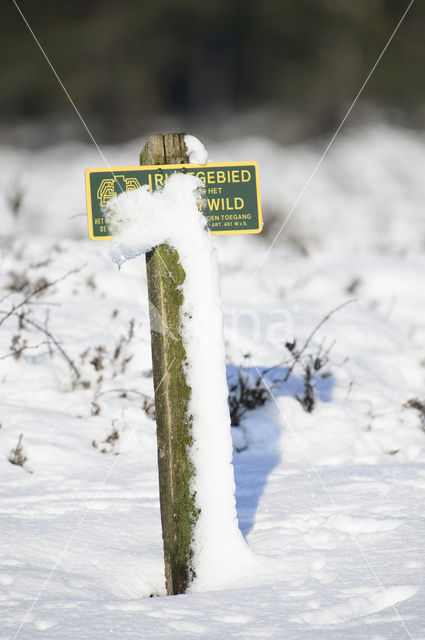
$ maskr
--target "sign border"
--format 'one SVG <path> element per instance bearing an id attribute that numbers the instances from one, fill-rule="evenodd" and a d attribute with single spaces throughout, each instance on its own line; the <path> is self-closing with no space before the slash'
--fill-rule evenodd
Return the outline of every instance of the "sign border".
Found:
<path id="1" fill-rule="evenodd" d="M 255 167 L 255 176 L 258 217 L 258 228 L 245 230 L 214 231 L 210 230 L 212 235 L 234 235 L 257 234 L 262 232 L 263 228 L 263 224 L 260 193 L 259 174 L 258 162 L 254 161 L 241 161 L 237 162 L 218 162 L 202 164 L 189 163 L 175 164 L 147 165 L 126 166 L 116 167 L 90 168 L 85 170 L 85 179 L 88 221 L 89 237 L 95 241 L 112 240 L 115 236 L 94 236 L 93 227 L 93 216 L 92 205 L 90 196 L 91 194 L 90 175 L 93 173 L 108 172 L 114 175 L 122 171 L 149 170 L 169 170 L 185 168 L 189 169 L 203 169 L 208 170 L 208 167 L 226 167 L 246 165 Z"/>

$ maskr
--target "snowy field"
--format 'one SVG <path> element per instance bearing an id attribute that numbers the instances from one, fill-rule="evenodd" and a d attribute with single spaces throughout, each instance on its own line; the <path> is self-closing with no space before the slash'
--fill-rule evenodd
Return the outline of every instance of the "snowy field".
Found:
<path id="1" fill-rule="evenodd" d="M 239 372 L 245 385 L 257 386 L 265 403 L 239 415 L 239 425 L 231 427 L 238 522 L 251 558 L 219 584 L 208 579 L 183 596 L 165 597 L 159 506 L 148 312 L 144 257 L 136 258 L 118 271 L 109 255 L 109 243 L 88 240 L 83 170 L 106 165 L 94 147 L 74 143 L 38 152 L 0 148 L 0 331 L 1 423 L 0 639 L 102 640 L 267 638 L 297 640 L 425 640 L 425 383 L 425 215 L 425 135 L 378 124 L 341 134 L 293 210 L 328 141 L 283 148 L 265 139 L 230 140 L 222 145 L 207 144 L 210 161 L 258 161 L 265 228 L 262 235 L 214 237 L 220 268 L 229 387 L 237 384 Z M 145 138 L 120 146 L 101 149 L 110 166 L 135 165 Z M 274 243 L 281 225 L 291 211 L 291 217 Z"/>

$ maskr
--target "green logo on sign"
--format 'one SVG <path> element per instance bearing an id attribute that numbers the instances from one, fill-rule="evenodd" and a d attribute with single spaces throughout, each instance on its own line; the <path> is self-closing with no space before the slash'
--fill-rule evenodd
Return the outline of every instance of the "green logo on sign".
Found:
<path id="1" fill-rule="evenodd" d="M 124 191 L 135 189 L 141 186 L 136 178 L 127 178 L 123 175 L 114 175 L 114 178 L 104 178 L 101 182 L 96 195 L 101 207 L 103 207 L 109 199 L 120 194 Z"/>

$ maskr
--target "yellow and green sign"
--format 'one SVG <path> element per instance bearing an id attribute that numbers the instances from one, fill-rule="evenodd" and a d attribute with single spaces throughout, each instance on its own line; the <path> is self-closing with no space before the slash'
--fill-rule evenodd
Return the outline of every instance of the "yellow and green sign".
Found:
<path id="1" fill-rule="evenodd" d="M 93 169 L 86 170 L 86 182 L 89 234 L 93 240 L 106 240 L 112 238 L 112 233 L 105 219 L 104 208 L 109 199 L 123 192 L 147 185 L 153 190 L 164 185 L 167 178 L 175 172 L 191 174 L 197 176 L 204 183 L 202 210 L 208 221 L 208 225 L 213 234 L 259 233 L 262 229 L 262 219 L 259 186 L 258 167 L 254 161 L 243 163 L 212 163 L 204 165 L 189 164 L 145 166 Z"/>

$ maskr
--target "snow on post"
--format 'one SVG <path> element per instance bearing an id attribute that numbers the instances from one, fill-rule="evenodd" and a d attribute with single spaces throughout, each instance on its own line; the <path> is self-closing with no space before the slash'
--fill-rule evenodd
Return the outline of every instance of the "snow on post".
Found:
<path id="1" fill-rule="evenodd" d="M 163 188 L 152 193 L 147 186 L 124 193 L 110 200 L 111 221 L 116 232 L 111 256 L 120 265 L 128 259 L 146 253 L 157 429 L 159 478 L 166 584 L 168 594 L 184 593 L 191 584 L 200 588 L 214 588 L 226 583 L 233 574 L 240 575 L 251 557 L 238 528 L 235 505 L 230 424 L 228 405 L 220 290 L 216 254 L 205 218 L 199 210 L 202 182 L 193 176 L 177 173 L 168 178 Z M 150 137 L 139 159 L 142 165 L 184 163 L 190 161 L 207 162 L 206 150 L 196 138 L 182 134 L 158 134 Z"/>

